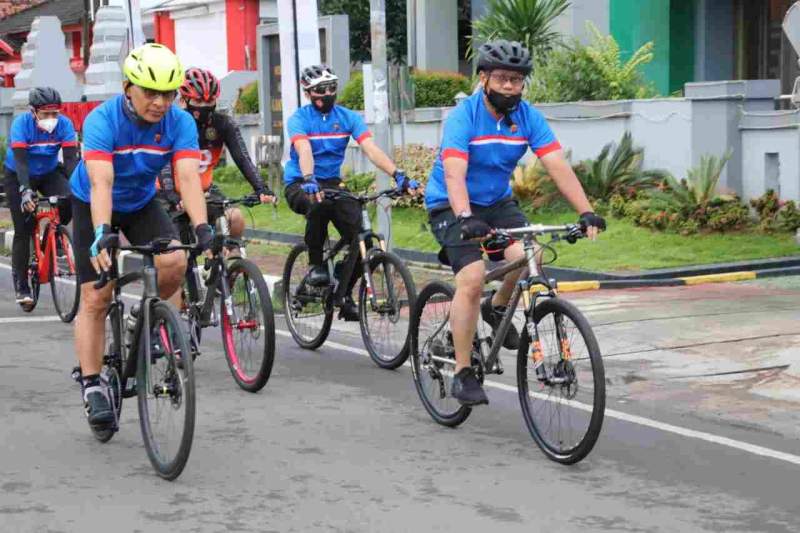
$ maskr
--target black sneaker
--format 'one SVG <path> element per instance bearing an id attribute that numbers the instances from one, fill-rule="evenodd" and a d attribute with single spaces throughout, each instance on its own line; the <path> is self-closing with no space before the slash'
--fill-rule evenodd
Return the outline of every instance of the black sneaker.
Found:
<path id="1" fill-rule="evenodd" d="M 339 315 L 339 319 L 342 319 L 346 321 L 359 321 L 358 307 L 350 296 L 348 296 L 343 299 L 339 305 L 340 310 Z"/>
<path id="2" fill-rule="evenodd" d="M 86 412 L 89 424 L 96 428 L 104 428 L 113 424 L 114 420 L 114 415 L 108 397 L 109 392 L 107 386 L 98 381 L 85 387 L 84 392 L 84 399 Z"/>
<path id="3" fill-rule="evenodd" d="M 323 265 L 318 266 L 312 266 L 306 278 L 306 282 L 313 287 L 323 287 L 329 285 L 330 281 L 327 267 Z"/>
<path id="4" fill-rule="evenodd" d="M 481 304 L 481 315 L 483 320 L 491 326 L 495 334 L 505 312 L 505 307 L 496 307 L 492 306 L 491 301 L 494 294 L 490 294 Z M 509 350 L 518 350 L 520 342 L 519 335 L 513 323 L 511 323 L 502 345 Z"/>
<path id="5" fill-rule="evenodd" d="M 474 406 L 489 403 L 488 399 L 482 386 L 475 375 L 473 368 L 466 367 L 461 369 L 458 373 L 454 375 L 451 390 L 452 396 L 458 400 L 463 406 Z"/>
<path id="6" fill-rule="evenodd" d="M 27 276 L 20 276 L 14 275 L 13 277 L 14 281 L 16 298 L 16 303 L 23 305 L 31 304 L 33 301 L 31 290 L 28 281 Z"/>

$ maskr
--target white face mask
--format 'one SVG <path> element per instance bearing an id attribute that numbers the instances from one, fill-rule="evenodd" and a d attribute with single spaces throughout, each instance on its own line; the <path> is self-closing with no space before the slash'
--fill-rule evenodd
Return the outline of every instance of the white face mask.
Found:
<path id="1" fill-rule="evenodd" d="M 37 121 L 37 125 L 42 129 L 51 134 L 56 127 L 58 122 L 58 118 L 49 118 L 47 119 L 41 119 Z"/>

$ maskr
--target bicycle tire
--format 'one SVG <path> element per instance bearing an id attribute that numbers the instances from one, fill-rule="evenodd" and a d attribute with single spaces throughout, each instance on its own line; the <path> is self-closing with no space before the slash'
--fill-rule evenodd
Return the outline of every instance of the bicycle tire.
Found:
<path id="1" fill-rule="evenodd" d="M 392 342 L 388 342 L 386 348 L 376 342 L 376 332 L 370 332 L 370 323 L 375 322 L 369 319 L 368 313 L 371 302 L 367 292 L 366 281 L 362 278 L 359 289 L 359 323 L 363 342 L 374 363 L 384 369 L 396 369 L 406 362 L 409 354 L 411 313 L 414 308 L 416 297 L 416 290 L 412 275 L 400 258 L 390 252 L 380 252 L 373 255 L 369 261 L 369 267 L 373 275 L 373 292 L 380 292 L 379 282 L 374 273 L 380 271 L 382 266 L 384 280 L 390 278 L 393 269 L 399 274 L 405 289 L 406 301 L 403 305 L 403 296 L 399 295 L 401 308 L 397 311 L 395 303 L 391 304 L 391 311 L 387 313 L 377 312 L 380 323 L 386 325 L 399 323 L 406 312 L 407 318 L 402 342 L 396 339 Z M 390 274 L 386 275 L 387 270 Z"/>
<path id="2" fill-rule="evenodd" d="M 195 419 L 195 385 L 191 353 L 188 340 L 182 328 L 176 311 L 167 302 L 157 301 L 151 305 L 149 331 L 156 329 L 159 335 L 156 350 L 148 350 L 140 338 L 139 346 L 137 376 L 137 393 L 141 432 L 149 460 L 158 475 L 167 480 L 174 480 L 181 474 L 188 460 L 192 445 Z M 153 423 L 155 418 L 160 417 L 158 403 L 153 410 L 148 403 L 151 392 L 157 401 L 160 395 L 169 397 L 170 404 L 166 408 L 177 412 L 176 405 L 185 407 L 181 422 L 182 430 L 174 453 L 164 454 L 165 447 L 160 436 L 156 436 Z M 154 375 L 154 369 L 161 361 L 165 361 L 165 371 Z M 148 362 L 147 351 L 151 352 Z M 159 378 L 158 384 L 152 377 Z M 158 356 L 159 348 L 163 355 Z"/>
<path id="3" fill-rule="evenodd" d="M 313 350 L 322 345 L 329 335 L 333 318 L 333 308 L 324 301 L 318 303 L 321 307 L 321 313 L 316 313 L 315 321 L 319 321 L 319 314 L 322 318 L 318 328 L 312 328 L 303 324 L 303 330 L 307 327 L 311 331 L 317 330 L 305 337 L 294 316 L 295 310 L 293 299 L 293 293 L 300 280 L 306 275 L 308 263 L 307 259 L 305 267 L 298 266 L 293 278 L 293 271 L 300 255 L 307 252 L 307 245 L 298 243 L 290 252 L 285 263 L 282 279 L 284 314 L 288 328 L 294 340 L 301 348 Z"/>
<path id="4" fill-rule="evenodd" d="M 106 314 L 106 335 L 104 359 L 104 369 L 100 373 L 105 372 L 108 380 L 109 391 L 113 396 L 112 408 L 115 412 L 117 425 L 120 418 L 123 399 L 122 391 L 125 385 L 122 375 L 123 359 L 121 329 L 122 317 L 118 306 L 112 303 Z M 118 427 L 104 428 L 100 429 L 90 426 L 92 433 L 97 440 L 102 443 L 108 442 L 117 431 Z"/>
<path id="5" fill-rule="evenodd" d="M 412 375 L 418 395 L 429 415 L 439 424 L 449 427 L 456 427 L 465 421 L 472 411 L 471 407 L 462 405 L 456 400 L 450 396 L 452 384 L 452 378 L 447 383 L 440 371 L 443 365 L 427 360 L 428 352 L 428 347 L 435 339 L 424 338 L 420 346 L 420 327 L 424 314 L 426 329 L 437 331 L 439 324 L 434 323 L 434 320 L 449 320 L 449 303 L 447 309 L 425 315 L 425 307 L 429 302 L 436 303 L 435 297 L 439 296 L 441 302 L 451 302 L 455 292 L 451 285 L 438 281 L 433 281 L 424 287 L 418 296 L 412 317 L 411 330 L 411 359 Z M 433 388 L 437 389 L 440 401 L 448 399 L 453 403 L 458 407 L 447 412 L 437 407 L 427 393 L 427 387 L 422 382 L 426 375 L 431 377 L 431 382 L 437 381 Z M 446 330 L 441 330 L 440 334 L 446 335 Z M 421 349 L 426 351 L 421 355 Z M 436 390 L 431 390 L 432 395 Z"/>
<path id="6" fill-rule="evenodd" d="M 582 313 L 568 301 L 558 298 L 547 298 L 535 307 L 533 318 L 539 332 L 540 343 L 546 343 L 549 338 L 555 343 L 558 360 L 562 361 L 563 345 L 555 324 L 559 316 L 568 319 L 575 327 L 586 349 L 584 355 L 577 355 L 576 335 L 568 334 L 568 345 L 571 355 L 568 361 L 569 365 L 562 367 L 561 372 L 575 377 L 576 381 L 568 387 L 561 385 L 550 386 L 539 381 L 534 381 L 540 388 L 539 392 L 531 392 L 528 379 L 530 338 L 526 327 L 523 333 L 517 357 L 517 377 L 519 398 L 524 420 L 531 435 L 538 446 L 549 459 L 562 464 L 574 464 L 586 457 L 595 445 L 602 428 L 605 406 L 605 380 L 603 363 L 598 343 L 589 323 Z M 563 411 L 569 423 L 573 422 L 572 412 L 590 412 L 586 430 L 582 433 L 578 441 L 565 447 L 559 447 L 553 440 L 546 437 L 544 424 L 537 421 L 532 400 L 541 399 L 540 405 L 558 403 L 557 439 L 561 441 L 568 428 L 561 425 L 561 405 L 567 406 Z M 579 376 L 587 373 L 583 368 L 577 369 L 577 361 L 589 360 L 593 388 L 586 394 L 576 399 L 582 389 L 578 384 Z M 559 397 L 552 398 L 553 389 L 562 394 L 574 394 L 562 403 Z M 591 396 L 592 402 L 591 408 L 587 409 L 586 402 L 582 401 L 584 396 Z M 545 329 L 552 315 L 554 324 L 552 331 Z M 552 426 L 554 415 L 541 417 L 548 419 L 547 426 Z M 547 357 L 551 350 L 542 348 L 548 367 Z M 540 391 L 549 386 L 546 394 Z M 579 421 L 582 416 L 574 416 Z"/>
<path id="7" fill-rule="evenodd" d="M 37 306 L 40 294 L 41 283 L 39 278 L 38 267 L 38 263 L 35 258 L 36 254 L 35 240 L 31 236 L 31 258 L 26 273 L 28 278 L 32 301 L 26 304 L 20 304 L 20 306 L 24 312 L 29 313 L 33 311 Z"/>
<path id="8" fill-rule="evenodd" d="M 56 239 L 62 239 L 62 249 L 65 250 L 66 265 L 62 264 L 61 267 L 66 266 L 67 272 L 63 280 L 61 274 L 64 269 L 59 267 L 59 259 L 56 250 L 52 250 L 52 259 L 50 283 L 54 305 L 59 316 L 63 322 L 70 323 L 76 315 L 80 298 L 80 285 L 77 281 L 77 275 L 74 257 L 74 249 L 71 237 L 66 227 L 59 225 L 56 230 L 57 232 Z M 71 292 L 72 298 L 62 300 L 59 296 L 59 285 L 61 286 L 62 292 L 68 298 Z"/>
<path id="9" fill-rule="evenodd" d="M 260 269 L 252 262 L 246 259 L 237 258 L 229 263 L 227 267 L 229 286 L 236 306 L 236 277 L 240 273 L 253 283 L 253 288 L 257 294 L 259 302 L 255 304 L 254 314 L 260 314 L 260 320 L 254 319 L 256 323 L 256 329 L 248 329 L 252 337 L 263 341 L 262 355 L 259 363 L 252 366 L 257 371 L 253 374 L 248 374 L 244 368 L 240 356 L 242 351 L 237 349 L 234 339 L 234 328 L 228 315 L 224 299 L 220 297 L 220 308 L 222 341 L 229 369 L 236 383 L 244 390 L 254 393 L 262 389 L 268 382 L 274 362 L 275 346 L 275 323 L 269 290 Z M 252 300 L 249 295 L 247 301 L 253 306 Z M 245 333 L 245 329 L 240 329 L 240 333 Z"/>

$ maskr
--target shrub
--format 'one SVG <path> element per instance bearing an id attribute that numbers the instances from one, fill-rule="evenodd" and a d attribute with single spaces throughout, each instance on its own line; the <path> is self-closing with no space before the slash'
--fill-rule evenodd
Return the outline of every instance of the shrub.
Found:
<path id="1" fill-rule="evenodd" d="M 438 148 L 432 148 L 419 144 L 410 144 L 405 146 L 405 151 L 401 154 L 400 148 L 395 148 L 393 156 L 395 161 L 399 168 L 405 170 L 408 177 L 417 180 L 420 184 L 420 190 L 423 194 L 419 194 L 414 198 L 407 196 L 399 198 L 394 201 L 394 205 L 405 207 L 421 207 L 424 205 L 424 192 L 428 179 L 430 173 L 438 155 Z"/>
<path id="2" fill-rule="evenodd" d="M 430 71 L 416 71 L 411 75 L 414 85 L 416 107 L 441 107 L 454 105 L 454 96 L 460 92 L 470 93 L 470 79 L 457 73 Z M 364 110 L 363 73 L 357 73 L 352 76 L 348 82 L 342 89 L 337 101 L 341 105 L 356 110 Z"/>
<path id="3" fill-rule="evenodd" d="M 258 82 L 253 82 L 239 89 L 239 94 L 234 106 L 234 112 L 237 114 L 253 114 L 259 112 L 258 87 Z"/>
<path id="4" fill-rule="evenodd" d="M 554 203 L 561 203 L 561 197 L 554 183 L 539 159 L 533 157 L 524 165 L 518 166 L 514 171 L 511 182 L 512 190 L 516 198 L 524 202 L 525 206 L 534 211 L 547 207 L 554 207 Z"/>
<path id="5" fill-rule="evenodd" d="M 769 232 L 772 231 L 795 231 L 800 225 L 800 211 L 794 201 L 781 201 L 775 191 L 770 188 L 765 194 L 758 198 L 750 200 L 750 204 L 756 212 L 758 219 L 758 226 L 761 231 Z"/>
<path id="6" fill-rule="evenodd" d="M 357 194 L 364 194 L 374 190 L 375 181 L 376 177 L 375 172 L 366 172 L 364 173 L 352 173 L 346 174 L 343 180 L 348 189 Z"/>
<path id="7" fill-rule="evenodd" d="M 619 46 L 612 36 L 605 36 L 591 23 L 586 24 L 592 34 L 592 42 L 588 45 L 584 45 L 577 39 L 550 52 L 545 61 L 540 61 L 534 70 L 534 75 L 530 81 L 527 97 L 532 102 L 553 102 L 636 99 L 653 97 L 657 94 L 653 85 L 645 81 L 639 67 L 652 61 L 653 57 L 653 43 L 649 42 L 640 47 L 627 61 L 623 62 Z"/>

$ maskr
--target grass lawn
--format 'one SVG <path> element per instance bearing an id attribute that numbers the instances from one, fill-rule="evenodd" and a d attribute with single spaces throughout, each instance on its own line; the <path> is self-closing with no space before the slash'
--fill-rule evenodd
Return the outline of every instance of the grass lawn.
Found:
<path id="1" fill-rule="evenodd" d="M 602 234 L 596 242 L 580 241 L 575 245 L 560 243 L 556 246 L 559 256 L 555 265 L 590 270 L 619 272 L 795 255 L 800 255 L 800 248 L 790 233 L 764 234 L 755 231 L 687 236 L 656 232 L 636 226 L 626 220 L 610 218 L 608 231 Z M 393 240 L 397 247 L 428 251 L 438 251 L 438 246 L 428 228 L 426 212 L 418 209 L 393 209 Z M 305 226 L 305 219 L 291 211 L 283 200 L 276 211 L 270 207 L 258 207 L 251 210 L 257 228 L 287 233 L 302 234 Z M 572 213 L 550 213 L 529 218 L 532 222 L 550 224 L 574 222 L 577 217 Z M 250 193 L 249 185 L 243 181 L 235 184 L 219 183 L 221 188 L 229 197 Z M 247 217 L 248 227 L 253 222 Z"/>

